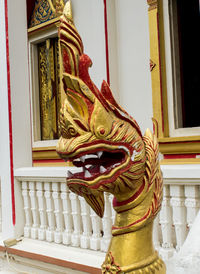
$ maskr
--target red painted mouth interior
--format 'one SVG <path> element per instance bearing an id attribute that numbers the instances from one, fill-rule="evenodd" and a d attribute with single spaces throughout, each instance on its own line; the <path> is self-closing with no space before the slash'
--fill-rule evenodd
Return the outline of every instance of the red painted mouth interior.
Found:
<path id="1" fill-rule="evenodd" d="M 75 179 L 92 180 L 101 175 L 105 175 L 109 173 L 110 171 L 119 166 L 124 162 L 125 162 L 126 157 L 126 153 L 124 152 L 114 151 L 110 152 L 106 151 L 97 151 L 99 152 L 84 155 L 80 157 L 78 157 L 72 161 L 74 166 L 78 168 L 76 173 L 68 171 L 68 179 Z"/>

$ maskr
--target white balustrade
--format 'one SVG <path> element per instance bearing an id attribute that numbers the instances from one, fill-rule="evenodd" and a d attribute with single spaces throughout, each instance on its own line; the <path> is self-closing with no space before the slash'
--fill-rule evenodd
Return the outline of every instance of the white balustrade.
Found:
<path id="1" fill-rule="evenodd" d="M 22 194 L 24 202 L 24 206 L 25 220 L 24 232 L 24 236 L 28 238 L 31 237 L 32 218 L 30 202 L 29 191 L 28 182 L 24 182 L 26 181 L 22 182 Z"/>
<path id="2" fill-rule="evenodd" d="M 102 235 L 101 231 L 102 225 L 102 221 L 98 215 L 94 212 L 92 208 L 90 208 L 90 214 L 92 225 L 92 235 L 90 239 L 90 249 L 95 250 L 99 250 L 100 248 L 100 242 Z"/>
<path id="3" fill-rule="evenodd" d="M 29 238 L 42 240 L 89 249 L 106 252 L 111 238 L 111 227 L 114 222 L 115 216 L 115 212 L 112 205 L 113 196 L 105 193 L 105 209 L 104 216 L 101 220 L 96 214 L 88 205 L 83 198 L 69 191 L 65 177 L 49 177 L 47 173 L 44 177 L 40 176 L 26 175 L 18 179 L 22 184 L 22 193 L 24 204 L 25 225 L 24 226 L 24 236 Z M 161 210 L 154 222 L 153 238 L 155 247 L 164 259 L 168 259 L 176 252 L 180 249 L 186 238 L 187 234 L 193 223 L 200 206 L 200 180 L 196 182 L 191 181 L 171 180 L 164 180 L 163 195 L 163 201 Z"/>
<path id="4" fill-rule="evenodd" d="M 92 234 L 92 228 L 90 216 L 90 208 L 88 204 L 86 203 L 84 198 L 79 196 L 79 198 L 81 206 L 81 212 L 83 228 L 83 232 L 81 236 L 80 237 L 80 247 L 83 248 L 89 249 L 90 247 L 90 238 Z"/>
<path id="5" fill-rule="evenodd" d="M 73 230 L 73 222 L 71 212 L 71 202 L 69 198 L 69 191 L 66 183 L 61 183 L 61 197 L 63 209 L 64 225 L 63 230 L 63 244 L 70 245 L 71 243 L 71 238 Z"/>
<path id="6" fill-rule="evenodd" d="M 40 221 L 40 226 L 38 230 L 38 239 L 41 240 L 45 240 L 46 238 L 47 219 L 46 214 L 46 207 L 44 193 L 44 184 L 41 182 L 37 182 L 36 184 L 37 194 L 38 202 L 38 206 Z"/>
<path id="7" fill-rule="evenodd" d="M 72 212 L 71 212 L 73 219 L 74 228 L 71 239 L 72 243 L 72 246 L 76 246 L 76 247 L 80 246 L 80 236 L 82 232 L 81 212 L 80 207 L 80 203 L 79 199 L 77 195 L 73 193 L 70 193 L 69 195 L 70 201 L 71 199 Z"/>
<path id="8" fill-rule="evenodd" d="M 173 222 L 172 217 L 172 208 L 170 204 L 170 186 L 168 185 L 164 185 L 163 188 L 163 196 L 162 207 L 160 213 L 160 220 L 162 239 L 161 248 L 159 249 L 160 253 L 164 259 L 168 259 L 169 258 L 173 255 L 174 251 L 173 243 L 173 239 L 172 234 L 173 236 L 172 230 L 173 232 L 173 225 L 172 227 Z"/>
<path id="9" fill-rule="evenodd" d="M 50 242 L 54 241 L 55 222 L 54 209 L 54 205 L 52 195 L 52 183 L 49 182 L 45 182 L 44 185 L 44 190 L 45 194 L 44 194 L 46 201 L 46 210 L 47 214 L 48 226 L 46 232 L 46 240 Z"/>
<path id="10" fill-rule="evenodd" d="M 52 190 L 53 190 L 52 194 L 54 205 L 55 222 L 56 230 L 54 234 L 54 238 L 56 243 L 61 243 L 62 241 L 63 222 L 63 216 L 62 203 L 60 195 L 60 183 L 54 183 L 56 182 L 52 183 Z"/>
<path id="11" fill-rule="evenodd" d="M 33 239 L 37 239 L 38 235 L 39 219 L 38 202 L 36 192 L 36 183 L 34 182 L 29 182 L 29 193 L 31 204 L 31 208 L 33 223 L 31 229 L 31 238 Z"/>
<path id="12" fill-rule="evenodd" d="M 0 233 L 2 230 L 2 205 L 1 192 L 1 179 L 0 181 Z"/>
<path id="13" fill-rule="evenodd" d="M 105 208 L 104 215 L 102 221 L 103 229 L 102 227 L 103 234 L 103 238 L 101 240 L 101 251 L 107 252 L 111 237 L 111 233 L 112 219 L 111 220 L 112 212 L 112 208 L 109 199 L 109 194 L 107 193 L 105 193 Z"/>
<path id="14" fill-rule="evenodd" d="M 199 190 L 199 186 L 195 185 L 194 186 L 190 186 L 186 185 L 185 188 L 185 195 L 186 199 L 185 200 L 185 204 L 187 212 L 187 222 L 189 229 L 191 228 L 197 214 L 200 208 Z"/>

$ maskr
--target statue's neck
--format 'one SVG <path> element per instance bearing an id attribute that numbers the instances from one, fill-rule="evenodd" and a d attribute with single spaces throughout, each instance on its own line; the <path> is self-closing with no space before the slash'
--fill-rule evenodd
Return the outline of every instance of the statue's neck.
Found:
<path id="1" fill-rule="evenodd" d="M 165 273 L 165 268 L 163 263 L 154 249 L 152 239 L 153 220 L 150 218 L 145 220 L 145 223 L 142 222 L 137 224 L 127 233 L 126 226 L 138 217 L 141 219 L 141 217 L 145 212 L 140 207 L 140 212 L 135 209 L 130 210 L 126 212 L 120 213 L 117 214 L 114 227 L 120 228 L 117 232 L 113 234 L 110 245 L 105 261 L 103 265 L 108 268 L 110 267 L 110 262 L 116 267 L 120 267 L 121 271 L 120 273 L 136 273 L 135 271 L 144 269 L 148 269 L 149 266 L 155 268 L 155 273 L 161 273 L 159 274 Z M 119 273 L 117 272 L 102 272 L 105 273 Z M 156 267 L 160 270 L 157 272 Z M 142 213 L 141 215 L 138 213 Z M 128 222 L 127 217 L 129 220 Z"/>
<path id="2" fill-rule="evenodd" d="M 117 235 L 112 237 L 111 243 L 110 245 L 109 252 L 111 252 L 113 257 L 117 264 L 121 266 L 127 266 L 135 264 L 145 260 L 148 258 L 152 257 L 155 253 L 152 242 L 152 227 L 153 223 L 152 222 L 133 232 Z"/>

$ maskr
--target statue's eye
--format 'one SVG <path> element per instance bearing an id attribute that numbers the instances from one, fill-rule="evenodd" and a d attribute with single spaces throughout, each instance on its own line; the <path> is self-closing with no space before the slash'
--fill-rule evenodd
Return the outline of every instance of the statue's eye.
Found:
<path id="1" fill-rule="evenodd" d="M 78 133 L 75 128 L 71 125 L 69 125 L 67 129 L 68 132 L 71 137 L 73 137 L 77 135 Z"/>
<path id="2" fill-rule="evenodd" d="M 104 127 L 103 126 L 99 126 L 101 127 L 98 127 L 97 131 L 99 136 L 102 137 L 104 137 L 106 133 L 106 131 Z"/>

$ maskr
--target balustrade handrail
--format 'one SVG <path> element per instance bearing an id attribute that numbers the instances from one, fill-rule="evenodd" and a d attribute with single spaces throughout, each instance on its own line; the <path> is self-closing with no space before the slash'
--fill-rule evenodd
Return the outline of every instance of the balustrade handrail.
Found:
<path id="1" fill-rule="evenodd" d="M 15 170 L 15 178 L 22 183 L 22 194 L 24 201 L 24 210 L 26 222 L 24 229 L 24 233 L 26 237 L 69 245 L 106 252 L 111 236 L 111 228 L 115 214 L 112 207 L 112 197 L 107 194 L 105 196 L 106 203 L 105 210 L 105 214 L 102 220 L 98 217 L 82 198 L 69 191 L 66 182 L 67 170 L 73 171 L 74 167 L 31 167 L 29 168 L 21 168 Z M 161 167 L 163 173 L 164 183 L 162 208 L 154 223 L 154 242 L 155 246 L 164 259 L 168 259 L 182 246 L 198 212 L 200 207 L 200 170 L 198 165 L 191 165 L 186 167 L 185 165 L 167 165 Z"/>

